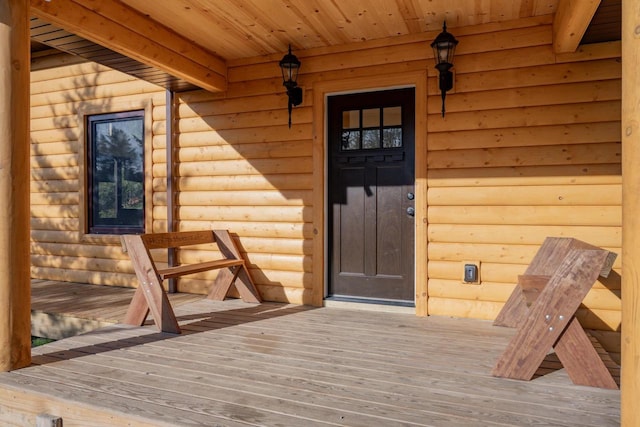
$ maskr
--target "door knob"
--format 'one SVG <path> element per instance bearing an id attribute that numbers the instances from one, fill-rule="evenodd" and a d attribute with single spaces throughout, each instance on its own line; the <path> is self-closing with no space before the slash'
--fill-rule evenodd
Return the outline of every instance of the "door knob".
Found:
<path id="1" fill-rule="evenodd" d="M 414 217 L 415 213 L 415 209 L 412 207 L 408 207 L 406 210 L 407 215 L 413 217 Z"/>

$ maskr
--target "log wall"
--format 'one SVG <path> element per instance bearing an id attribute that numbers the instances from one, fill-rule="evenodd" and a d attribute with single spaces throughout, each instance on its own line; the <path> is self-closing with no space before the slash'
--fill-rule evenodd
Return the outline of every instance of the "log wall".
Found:
<path id="1" fill-rule="evenodd" d="M 106 112 L 124 110 L 146 104 L 161 106 L 165 103 L 164 89 L 93 63 L 83 63 L 53 67 L 50 62 L 35 61 L 32 65 L 31 82 L 31 272 L 32 278 L 132 287 L 138 285 L 129 258 L 123 251 L 118 237 L 109 236 L 93 237 L 83 234 L 84 214 L 84 131 L 81 125 L 83 112 Z M 153 212 L 149 203 L 147 216 Z M 150 157 L 146 168 L 151 168 Z M 61 62 L 67 62 L 63 56 Z"/>
<path id="2" fill-rule="evenodd" d="M 510 68 L 492 70 L 493 54 L 476 54 L 461 56 L 456 63 L 457 72 L 454 93 L 447 98 L 447 117 L 443 120 L 438 114 L 439 101 L 430 85 L 428 128 L 429 284 L 429 313 L 435 314 L 494 319 L 513 288 L 514 278 L 522 273 L 546 236 L 575 237 L 621 254 L 620 43 L 587 46 L 570 55 L 553 55 L 547 43 L 551 35 L 530 31 L 531 46 L 501 53 L 514 59 L 503 62 Z M 595 285 L 579 312 L 581 321 L 589 328 L 618 330 L 620 325 L 620 260 L 618 256 L 613 274 Z M 478 286 L 460 283 L 461 265 L 464 260 L 480 260 L 482 283 Z M 525 51 L 540 53 L 534 65 Z M 507 37 L 496 44 L 512 41 Z"/>
<path id="3" fill-rule="evenodd" d="M 428 259 L 428 314 L 490 319 L 495 317 L 545 236 L 570 236 L 621 253 L 620 43 L 585 46 L 574 54 L 553 54 L 551 17 L 539 18 L 451 30 L 460 41 L 455 60 L 455 88 L 447 95 L 445 119 L 440 116 L 440 97 L 429 44 L 435 33 L 295 52 L 302 64 L 299 82 L 304 90 L 304 102 L 293 110 L 293 128 L 287 128 L 286 99 L 278 65 L 281 55 L 234 61 L 228 64 L 229 90 L 220 94 L 196 91 L 178 95 L 175 179 L 178 229 L 226 228 L 235 233 L 250 262 L 252 276 L 266 300 L 312 303 L 314 287 L 323 286 L 320 244 L 324 234 L 324 186 L 314 165 L 324 164 L 324 141 L 319 138 L 323 105 L 314 101 L 314 85 L 334 81 L 366 82 L 367 88 L 390 76 L 428 71 L 427 93 L 418 93 L 416 98 L 427 97 L 426 134 L 424 149 L 427 181 L 427 252 L 418 254 L 418 262 Z M 74 114 L 78 95 L 91 92 L 93 102 L 107 102 L 107 96 L 152 98 L 153 105 L 152 172 L 152 231 L 166 231 L 166 110 L 163 92 L 111 71 L 91 72 L 91 65 L 61 67 L 56 75 L 33 73 L 32 104 L 33 277 L 127 285 L 132 284 L 130 265 L 116 244 L 69 246 L 78 243 L 78 123 Z M 587 327 L 617 331 L 620 323 L 620 260 L 611 277 L 596 284 L 579 313 Z M 461 284 L 462 261 L 477 260 L 481 262 L 481 285 Z M 209 274 L 180 279 L 179 290 L 204 293 Z M 212 256 L 205 248 L 180 252 L 181 259 L 188 262 Z"/>

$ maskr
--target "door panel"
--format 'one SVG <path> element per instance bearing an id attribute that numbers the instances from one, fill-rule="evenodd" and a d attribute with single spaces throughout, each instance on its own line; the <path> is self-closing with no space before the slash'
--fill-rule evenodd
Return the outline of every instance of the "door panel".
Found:
<path id="1" fill-rule="evenodd" d="M 341 214 L 337 216 L 338 222 L 336 230 L 340 243 L 341 247 L 348 246 L 350 250 L 340 251 L 340 260 L 341 272 L 355 274 L 364 274 L 365 270 L 364 262 L 365 242 L 366 235 L 365 222 L 361 220 L 361 213 L 366 210 L 366 198 L 363 191 L 365 181 L 364 178 L 364 169 L 345 168 L 340 171 L 341 179 L 345 186 L 346 199 L 348 202 L 343 205 Z"/>
<path id="2" fill-rule="evenodd" d="M 345 298 L 412 304 L 414 300 L 414 220 L 406 211 L 414 205 L 412 196 L 414 180 L 414 89 L 403 89 L 372 93 L 329 97 L 330 174 L 329 183 L 331 208 L 329 213 L 330 241 L 330 277 L 329 296 L 336 299 Z"/>

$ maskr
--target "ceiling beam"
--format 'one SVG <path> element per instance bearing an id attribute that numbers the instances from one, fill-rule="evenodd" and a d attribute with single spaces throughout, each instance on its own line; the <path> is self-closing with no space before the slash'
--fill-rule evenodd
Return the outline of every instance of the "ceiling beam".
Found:
<path id="1" fill-rule="evenodd" d="M 555 53 L 562 53 L 575 52 L 601 1 L 602 0 L 559 0 L 553 24 L 553 47 Z"/>
<path id="2" fill-rule="evenodd" d="M 99 2 L 94 0 L 30 0 L 31 14 L 89 40 L 141 62 L 148 64 L 211 92 L 226 91 L 227 79 L 227 67 L 225 61 L 168 28 L 116 0 L 103 0 Z"/>

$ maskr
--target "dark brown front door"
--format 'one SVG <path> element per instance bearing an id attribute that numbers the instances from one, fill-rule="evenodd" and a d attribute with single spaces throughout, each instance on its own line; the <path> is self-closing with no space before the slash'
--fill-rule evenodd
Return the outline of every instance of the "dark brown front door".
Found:
<path id="1" fill-rule="evenodd" d="M 329 185 L 330 273 L 329 298 L 413 305 L 414 301 L 414 118 L 415 90 L 410 88 L 359 94 L 332 96 L 328 101 L 330 158 L 329 165 Z"/>

